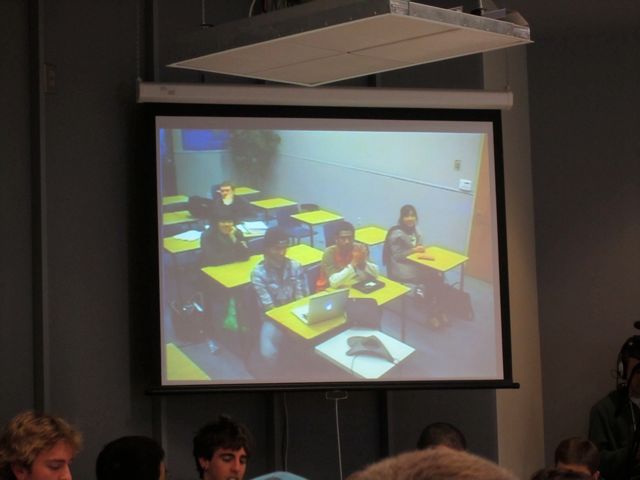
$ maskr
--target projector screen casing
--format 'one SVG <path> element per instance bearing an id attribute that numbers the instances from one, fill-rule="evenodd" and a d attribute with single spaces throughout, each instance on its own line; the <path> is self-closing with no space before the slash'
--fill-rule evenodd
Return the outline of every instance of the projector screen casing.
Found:
<path id="1" fill-rule="evenodd" d="M 492 215 L 496 226 L 494 236 L 496 255 L 494 268 L 499 280 L 493 287 L 500 301 L 496 308 L 501 319 L 497 325 L 501 353 L 500 378 L 425 378 L 369 380 L 360 378 L 347 379 L 339 375 L 336 380 L 300 381 L 277 380 L 249 381 L 238 379 L 230 382 L 202 381 L 168 381 L 166 373 L 166 344 L 168 339 L 162 323 L 171 321 L 163 316 L 170 298 L 158 288 L 157 302 L 160 306 L 157 332 L 158 358 L 158 374 L 154 390 L 164 392 L 223 390 L 249 390 L 376 388 L 514 388 L 512 377 L 509 326 L 508 279 L 507 271 L 500 115 L 499 110 L 482 110 L 405 108 L 332 107 L 329 94 L 326 106 L 258 105 L 214 105 L 148 103 L 144 106 L 149 144 L 149 159 L 157 156 L 157 135 L 156 120 L 161 116 L 175 129 L 184 118 L 189 118 L 182 128 L 206 125 L 209 118 L 215 118 L 224 123 L 225 119 L 242 124 L 242 119 L 259 123 L 266 119 L 273 119 L 277 123 L 292 119 L 292 128 L 304 128 L 305 123 L 327 125 L 334 120 L 341 125 L 363 122 L 382 122 L 404 124 L 427 122 L 490 125 L 492 148 Z M 163 228 L 159 219 L 154 231 L 160 233 L 156 251 L 159 262 L 157 285 L 161 284 L 167 268 L 167 260 L 162 241 Z M 387 228 L 395 224 L 400 206 L 411 201 L 403 201 L 399 192 L 391 194 L 395 216 L 382 227 Z M 164 192 L 162 185 L 158 182 L 155 218 L 162 219 L 162 197 L 175 192 Z M 427 206 L 417 206 L 420 226 L 429 217 L 434 215 Z M 353 215 L 347 218 L 357 227 L 364 221 Z M 466 321 L 451 318 L 449 322 L 458 328 Z M 411 324 L 410 329 L 423 328 L 429 331 L 429 326 Z M 463 349 L 480 348 L 471 341 Z M 161 178 L 161 168 L 157 167 L 156 175 Z M 321 235 L 322 226 L 318 226 L 316 235 Z M 432 232 L 424 231 L 427 240 Z M 294 199 L 302 203 L 309 199 Z M 441 334 L 442 330 L 435 330 L 435 335 Z M 329 210 L 337 210 L 333 204 Z M 455 355 L 450 361 L 456 363 Z"/>

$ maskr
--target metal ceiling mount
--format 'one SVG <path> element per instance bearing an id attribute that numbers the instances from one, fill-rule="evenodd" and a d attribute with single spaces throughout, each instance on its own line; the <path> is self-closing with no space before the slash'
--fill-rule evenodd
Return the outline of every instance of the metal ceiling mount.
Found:
<path id="1" fill-rule="evenodd" d="M 172 63 L 168 66 L 308 86 L 315 86 L 381 72 L 529 43 L 530 31 L 525 21 L 517 23 L 464 13 L 458 10 L 440 8 L 403 0 L 318 0 L 224 24 L 197 32 L 185 44 L 189 58 Z"/>

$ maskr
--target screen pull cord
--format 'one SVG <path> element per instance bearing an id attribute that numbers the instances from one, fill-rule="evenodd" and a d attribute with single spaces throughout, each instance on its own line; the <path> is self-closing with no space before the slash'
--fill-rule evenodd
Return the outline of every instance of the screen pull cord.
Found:
<path id="1" fill-rule="evenodd" d="M 338 464 L 339 470 L 339 479 L 343 480 L 342 456 L 341 453 L 340 429 L 339 418 L 339 401 L 342 400 L 348 399 L 348 393 L 344 391 L 338 390 L 334 390 L 325 393 L 325 398 L 328 400 L 333 400 L 335 408 L 336 435 L 337 439 Z"/>
<path id="2" fill-rule="evenodd" d="M 285 391 L 282 396 L 283 412 L 283 430 L 284 430 L 282 438 L 281 452 L 283 463 L 284 471 L 288 471 L 288 457 L 289 435 L 289 413 L 288 408 L 287 395 Z"/>

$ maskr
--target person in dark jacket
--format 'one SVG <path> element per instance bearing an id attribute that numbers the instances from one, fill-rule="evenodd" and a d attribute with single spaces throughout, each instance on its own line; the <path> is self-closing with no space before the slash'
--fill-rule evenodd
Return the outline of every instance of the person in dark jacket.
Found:
<path id="1" fill-rule="evenodd" d="M 235 195 L 235 185 L 229 181 L 223 181 L 213 193 L 212 216 L 218 216 L 223 215 L 232 218 L 236 224 L 244 220 L 253 216 L 253 211 L 250 204 L 243 198 Z"/>
<path id="2" fill-rule="evenodd" d="M 201 235 L 201 266 L 215 266 L 244 261 L 249 258 L 249 251 L 241 231 L 236 228 L 230 211 L 222 211 L 215 217 L 211 219 L 211 226 Z M 220 336 L 221 330 L 230 311 L 235 312 L 235 300 L 233 291 L 221 285 L 211 285 L 207 282 L 209 294 L 207 304 L 212 318 L 205 327 L 208 348 L 212 354 L 216 353 L 218 346 L 214 338 Z M 237 324 L 237 316 L 232 323 Z M 231 317 L 235 316 L 234 312 Z"/>
<path id="3" fill-rule="evenodd" d="M 204 266 L 213 266 L 220 265 L 247 260 L 249 256 L 247 245 L 243 236 L 242 232 L 235 227 L 233 217 L 231 212 L 220 212 L 217 216 L 212 219 L 210 228 L 205 231 L 201 237 L 201 243 L 203 262 Z"/>
<path id="4" fill-rule="evenodd" d="M 600 468 L 603 478 L 610 480 L 619 480 L 640 479 L 640 467 L 638 445 L 640 438 L 640 336 L 632 336 L 624 343 L 618 355 L 617 369 L 618 383 L 617 388 L 593 406 L 590 413 L 589 430 L 589 438 L 598 448 L 600 452 Z"/>

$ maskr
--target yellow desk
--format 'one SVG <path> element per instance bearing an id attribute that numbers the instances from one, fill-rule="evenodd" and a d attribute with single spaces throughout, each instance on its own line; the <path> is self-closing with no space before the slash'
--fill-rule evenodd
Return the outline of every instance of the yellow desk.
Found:
<path id="1" fill-rule="evenodd" d="M 292 310 L 308 303 L 310 298 L 325 293 L 321 292 L 281 306 L 276 307 L 266 312 L 266 315 L 298 335 L 308 340 L 316 337 L 346 323 L 346 319 L 344 315 L 322 322 L 312 325 L 307 325 L 291 312 Z M 384 287 L 376 291 L 366 294 L 352 288 L 349 291 L 349 298 L 371 298 L 375 299 L 378 305 L 382 305 L 409 292 L 410 288 L 406 286 L 385 277 L 380 276 L 377 278 L 385 283 Z"/>
<path id="2" fill-rule="evenodd" d="M 199 249 L 201 245 L 201 241 L 200 238 L 193 240 L 184 240 L 178 239 L 174 237 L 167 237 L 163 239 L 163 246 L 166 251 L 173 254 L 185 252 Z"/>
<path id="3" fill-rule="evenodd" d="M 166 376 L 168 381 L 182 381 L 205 380 L 212 380 L 209 376 L 173 343 L 167 343 L 165 350 Z"/>
<path id="4" fill-rule="evenodd" d="M 242 196 L 250 195 L 260 193 L 260 191 L 249 187 L 243 186 L 237 186 L 234 191 L 235 195 Z"/>
<path id="5" fill-rule="evenodd" d="M 384 287 L 370 293 L 364 293 L 350 287 L 349 294 L 349 298 L 373 298 L 380 306 L 409 292 L 412 289 L 405 285 L 380 275 L 376 279 L 385 283 Z"/>
<path id="6" fill-rule="evenodd" d="M 266 221 L 270 218 L 274 218 L 270 213 L 280 208 L 286 207 L 293 206 L 297 205 L 297 202 L 285 198 L 277 197 L 273 198 L 251 201 L 250 204 L 255 206 L 263 210 L 264 220 Z"/>
<path id="7" fill-rule="evenodd" d="M 308 225 L 310 229 L 310 243 L 312 247 L 314 244 L 314 232 L 313 228 L 315 225 L 319 225 L 333 221 L 342 219 L 342 216 L 325 210 L 312 210 L 314 211 L 303 212 L 291 215 L 291 217 L 299 221 Z"/>
<path id="8" fill-rule="evenodd" d="M 165 206 L 188 202 L 188 196 L 184 195 L 174 195 L 172 196 L 167 196 L 163 197 L 162 201 L 162 205 Z"/>
<path id="9" fill-rule="evenodd" d="M 417 263 L 439 271 L 444 273 L 458 266 L 461 266 L 460 279 L 460 289 L 463 290 L 464 272 L 464 263 L 468 260 L 467 256 L 436 246 L 427 247 L 424 253 L 414 253 L 407 256 L 408 259 Z M 433 257 L 433 260 L 420 259 L 418 256 L 427 255 Z"/>
<path id="10" fill-rule="evenodd" d="M 251 273 L 255 267 L 263 258 L 262 254 L 252 256 L 247 260 L 242 262 L 238 262 L 217 266 L 209 266 L 201 269 L 205 274 L 222 285 L 228 288 L 232 288 L 244 285 L 249 283 L 251 278 Z M 300 244 L 294 246 L 288 247 L 286 255 L 289 258 L 297 261 L 303 266 L 307 266 L 321 261 L 323 255 L 322 251 L 304 244 Z"/>
<path id="11" fill-rule="evenodd" d="M 386 240 L 387 230 L 381 227 L 375 226 L 367 226 L 355 230 L 355 240 L 365 244 L 371 246 L 382 243 Z"/>
<path id="12" fill-rule="evenodd" d="M 297 202 L 283 198 L 279 197 L 274 198 L 252 201 L 250 203 L 255 206 L 261 208 L 265 210 L 271 210 L 288 206 L 297 205 Z"/>
<path id="13" fill-rule="evenodd" d="M 199 238 L 192 240 L 183 240 L 174 236 L 170 237 L 163 238 L 163 248 L 170 253 L 181 253 L 189 251 L 196 250 L 201 248 L 201 239 Z M 264 236 L 263 232 L 251 232 L 243 234 L 244 240 Z"/>
<path id="14" fill-rule="evenodd" d="M 294 314 L 292 312 L 293 309 L 308 304 L 310 298 L 324 293 L 319 293 L 272 309 L 266 312 L 266 315 L 281 325 L 287 328 L 296 334 L 307 340 L 312 339 L 337 327 L 346 323 L 346 318 L 344 314 L 340 316 L 311 325 L 307 325 Z"/>
<path id="15" fill-rule="evenodd" d="M 163 225 L 166 226 L 190 222 L 195 222 L 199 220 L 195 218 L 186 210 L 182 210 L 184 211 L 166 212 L 163 213 Z"/>

